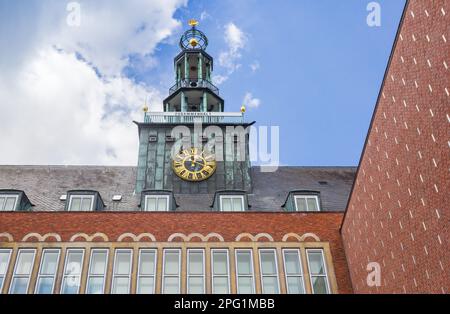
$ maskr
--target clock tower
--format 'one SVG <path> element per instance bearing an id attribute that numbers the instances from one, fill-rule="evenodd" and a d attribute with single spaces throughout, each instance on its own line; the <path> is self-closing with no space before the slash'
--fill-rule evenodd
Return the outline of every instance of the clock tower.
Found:
<path id="1" fill-rule="evenodd" d="M 144 108 L 144 122 L 137 122 L 139 134 L 139 150 L 136 185 L 136 194 L 146 190 L 164 190 L 171 191 L 175 194 L 212 194 L 218 191 L 229 190 L 238 190 L 250 192 L 252 187 L 251 180 L 249 153 L 249 126 L 253 123 L 245 123 L 244 118 L 245 109 L 243 106 L 240 112 L 225 112 L 225 103 L 216 86 L 212 83 L 213 59 L 206 51 L 209 39 L 197 28 L 198 22 L 194 20 L 189 20 L 190 28 L 182 36 L 179 43 L 181 51 L 174 59 L 174 72 L 175 84 L 170 88 L 169 95 L 163 102 L 163 112 L 149 112 L 147 107 Z M 182 135 L 177 131 L 183 130 Z"/>

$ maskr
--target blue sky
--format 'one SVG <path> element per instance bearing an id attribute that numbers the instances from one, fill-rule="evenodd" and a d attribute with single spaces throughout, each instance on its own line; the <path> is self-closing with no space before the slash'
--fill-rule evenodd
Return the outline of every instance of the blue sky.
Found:
<path id="1" fill-rule="evenodd" d="M 4 72 L 0 76 L 0 110 L 11 119 L 23 117 L 24 110 L 35 111 L 33 117 L 46 111 L 47 127 L 36 124 L 36 139 L 22 133 L 12 122 L 9 129 L 3 129 L 4 138 L 0 139 L 11 152 L 0 158 L 0 163 L 91 164 L 134 164 L 137 153 L 135 126 L 130 121 L 138 115 L 146 96 L 154 106 L 164 98 L 173 82 L 173 58 L 179 51 L 177 43 L 190 18 L 200 19 L 199 29 L 206 33 L 210 42 L 207 52 L 215 58 L 215 75 L 229 78 L 219 85 L 226 111 L 238 111 L 247 93 L 260 102 L 258 107 L 247 109 L 247 120 L 256 120 L 258 125 L 276 125 L 280 127 L 280 162 L 285 165 L 314 166 L 336 166 L 357 165 L 404 5 L 404 0 L 378 0 L 381 7 L 381 27 L 369 27 L 366 23 L 368 0 L 333 1 L 213 0 L 129 1 L 126 11 L 120 1 L 80 1 L 85 24 L 77 30 L 64 25 L 66 14 L 64 1 L 16 1 L 0 0 L 0 58 Z M 219 56 L 231 49 L 225 33 L 231 24 L 239 30 L 243 42 L 234 50 L 233 71 L 219 60 Z M 55 130 L 61 130 L 63 138 L 73 138 L 74 145 L 71 150 L 55 148 L 60 140 Z M 13 143 L 40 142 L 38 153 L 31 157 L 28 150 Z M 42 84 L 38 91 L 25 89 L 13 82 L 33 80 Z M 84 116 L 74 125 L 73 113 L 78 108 L 89 113 L 89 124 L 83 123 Z M 63 128 L 56 122 L 57 114 L 68 121 Z M 138 25 L 146 25 L 147 30 L 137 35 Z M 62 102 L 70 108 L 71 116 L 62 107 Z M 111 22 L 110 30 L 100 25 Z M 92 151 L 85 155 L 86 147 Z"/>

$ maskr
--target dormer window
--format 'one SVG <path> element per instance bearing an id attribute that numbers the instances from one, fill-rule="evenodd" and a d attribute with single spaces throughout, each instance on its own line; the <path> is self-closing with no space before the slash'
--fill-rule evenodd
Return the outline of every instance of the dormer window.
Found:
<path id="1" fill-rule="evenodd" d="M 240 195 L 221 195 L 220 198 L 220 210 L 223 211 L 237 212 L 244 211 L 244 196 Z"/>
<path id="2" fill-rule="evenodd" d="M 66 198 L 66 211 L 82 212 L 95 211 L 104 210 L 105 206 L 99 192 L 90 190 L 73 190 L 68 192 Z"/>
<path id="3" fill-rule="evenodd" d="M 305 190 L 295 190 L 290 192 L 289 192 L 285 202 L 282 206 L 286 211 L 295 212 L 293 211 L 304 212 L 317 212 L 321 211 L 321 200 L 319 191 Z"/>
<path id="4" fill-rule="evenodd" d="M 146 195 L 145 198 L 145 211 L 168 211 L 169 205 L 169 195 Z"/>
<path id="5" fill-rule="evenodd" d="M 141 200 L 140 204 L 141 210 L 148 212 L 164 212 L 171 211 L 175 210 L 177 206 L 176 201 L 173 195 L 173 192 L 169 190 L 143 190 L 141 196 Z"/>
<path id="6" fill-rule="evenodd" d="M 318 196 L 316 195 L 295 195 L 294 197 L 296 210 L 299 211 L 320 211 L 319 200 Z"/>
<path id="7" fill-rule="evenodd" d="M 0 192 L 0 212 L 5 211 L 25 211 L 30 210 L 33 205 L 28 198 L 24 191 L 20 190 L 6 189 L 2 189 Z"/>
<path id="8" fill-rule="evenodd" d="M 71 211 L 93 211 L 94 197 L 93 195 L 71 195 L 69 202 L 69 205 L 68 210 Z"/>
<path id="9" fill-rule="evenodd" d="M 249 206 L 246 191 L 240 190 L 221 190 L 215 192 L 213 204 L 211 206 L 214 210 L 218 211 L 229 212 L 242 212 L 247 211 Z"/>
<path id="10" fill-rule="evenodd" d="M 0 194 L 0 211 L 14 211 L 16 208 L 18 201 L 19 195 L 9 194 Z"/>

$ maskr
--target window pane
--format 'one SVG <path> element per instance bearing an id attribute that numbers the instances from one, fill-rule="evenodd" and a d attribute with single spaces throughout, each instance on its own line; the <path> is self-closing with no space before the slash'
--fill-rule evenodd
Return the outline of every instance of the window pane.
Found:
<path id="1" fill-rule="evenodd" d="M 189 269 L 188 271 L 189 275 L 202 275 L 203 273 L 203 253 L 201 252 L 189 252 Z"/>
<path id="2" fill-rule="evenodd" d="M 164 273 L 167 275 L 178 275 L 179 271 L 179 252 L 165 252 L 165 260 Z"/>
<path id="3" fill-rule="evenodd" d="M 153 294 L 154 286 L 154 278 L 152 277 L 142 277 L 144 278 L 139 278 L 138 283 L 137 293 L 140 294 Z"/>
<path id="4" fill-rule="evenodd" d="M 154 263 L 155 257 L 155 253 L 153 252 L 141 252 L 139 269 L 140 275 L 153 275 L 155 266 Z"/>
<path id="5" fill-rule="evenodd" d="M 64 294 L 77 294 L 78 292 L 79 287 L 80 283 L 80 277 L 78 276 L 68 276 L 63 279 L 63 281 L 61 293 Z"/>
<path id="6" fill-rule="evenodd" d="M 219 294 L 227 294 L 229 293 L 228 286 L 228 278 L 226 277 L 214 277 L 213 282 L 214 287 L 213 288 L 214 293 Z"/>
<path id="7" fill-rule="evenodd" d="M 117 275 L 129 275 L 130 271 L 131 253 L 129 252 L 116 252 L 116 262 L 114 272 Z"/>
<path id="8" fill-rule="evenodd" d="M 8 251 L 2 251 L 4 252 L 0 252 L 0 276 L 2 276 L 6 274 L 8 266 L 8 262 L 10 254 L 10 252 Z M 0 286 L 1 288 L 1 284 Z"/>
<path id="9" fill-rule="evenodd" d="M 146 202 L 146 210 L 149 211 L 156 211 L 156 198 L 154 197 L 147 197 Z"/>
<path id="10" fill-rule="evenodd" d="M 213 267 L 214 275 L 226 275 L 228 274 L 227 265 L 227 253 L 225 252 L 214 252 L 213 255 Z"/>
<path id="11" fill-rule="evenodd" d="M 288 289 L 288 293 L 293 294 L 305 294 L 303 284 L 302 277 L 288 277 L 287 279 Z"/>
<path id="12" fill-rule="evenodd" d="M 167 198 L 163 197 L 159 197 L 161 198 L 158 198 L 158 211 L 167 211 Z"/>
<path id="13" fill-rule="evenodd" d="M 88 294 L 101 294 L 103 293 L 104 279 L 103 277 L 90 277 L 88 282 L 88 286 L 86 292 Z"/>
<path id="14" fill-rule="evenodd" d="M 311 211 L 317 211 L 318 209 L 317 205 L 317 201 L 316 198 L 308 198 L 307 200 L 308 206 L 308 210 Z"/>
<path id="15" fill-rule="evenodd" d="M 19 252 L 19 256 L 16 269 L 15 274 L 20 275 L 27 275 L 31 274 L 33 260 L 34 256 L 34 252 Z"/>
<path id="16" fill-rule="evenodd" d="M 4 210 L 5 198 L 6 197 L 0 197 L 0 211 L 3 210 Z"/>
<path id="17" fill-rule="evenodd" d="M 29 279 L 27 278 L 14 278 L 11 285 L 11 289 L 10 293 L 13 294 L 26 294 L 27 292 L 27 287 Z"/>
<path id="18" fill-rule="evenodd" d="M 3 286 L 4 278 L 4 277 L 0 277 L 0 291 Z"/>
<path id="19" fill-rule="evenodd" d="M 238 293 L 241 294 L 253 294 L 253 287 L 252 278 L 248 277 L 239 277 L 238 280 Z"/>
<path id="20" fill-rule="evenodd" d="M 229 198 L 224 198 L 226 197 L 222 198 L 222 211 L 230 211 L 232 210 L 232 206 L 231 199 Z"/>
<path id="21" fill-rule="evenodd" d="M 179 279 L 176 277 L 177 278 L 171 277 L 165 277 L 164 280 L 164 289 L 163 293 L 168 294 L 175 294 L 179 293 L 179 286 L 178 288 L 179 283 Z"/>
<path id="22" fill-rule="evenodd" d="M 322 256 L 322 252 L 308 252 L 309 265 L 310 269 L 310 273 L 313 275 L 324 275 L 325 273 Z"/>
<path id="23" fill-rule="evenodd" d="M 94 251 L 92 255 L 92 258 L 90 268 L 90 274 L 95 275 L 101 275 L 105 274 L 107 259 L 107 252 L 99 251 Z"/>
<path id="24" fill-rule="evenodd" d="M 69 251 L 66 265 L 65 274 L 68 275 L 77 275 L 81 274 L 82 262 L 83 254 L 84 253 L 80 252 Z"/>
<path id="25" fill-rule="evenodd" d="M 44 251 L 44 254 L 40 272 L 41 275 L 52 275 L 56 273 L 59 252 L 48 252 Z"/>
<path id="26" fill-rule="evenodd" d="M 263 277 L 263 293 L 268 294 L 279 294 L 278 283 L 277 277 Z"/>
<path id="27" fill-rule="evenodd" d="M 188 293 L 193 294 L 200 294 L 204 293 L 203 288 L 203 278 L 201 277 L 189 277 L 189 281 L 188 284 L 189 289 Z"/>
<path id="28" fill-rule="evenodd" d="M 243 209 L 242 203 L 242 199 L 240 197 L 236 197 L 234 198 L 233 199 L 233 210 L 236 211 L 242 211 Z"/>
<path id="29" fill-rule="evenodd" d="M 82 199 L 81 210 L 84 211 L 90 211 L 92 207 L 91 204 L 92 206 L 92 200 L 93 202 L 92 198 L 91 198 L 86 197 Z"/>
<path id="30" fill-rule="evenodd" d="M 300 267 L 299 257 L 298 252 L 284 252 L 286 271 L 287 275 L 297 274 L 301 274 L 302 273 Z"/>
<path id="31" fill-rule="evenodd" d="M 296 198 L 297 207 L 297 211 L 305 211 L 307 210 L 306 203 L 306 199 L 304 198 Z"/>
<path id="32" fill-rule="evenodd" d="M 260 254 L 261 258 L 261 262 L 262 270 L 263 275 L 270 274 L 275 274 L 277 273 L 276 269 L 276 265 L 275 256 L 274 252 L 261 252 Z"/>
<path id="33" fill-rule="evenodd" d="M 241 275 L 246 275 L 251 274 L 251 257 L 249 252 L 238 252 L 237 255 L 237 262 L 238 274 Z"/>
<path id="34" fill-rule="evenodd" d="M 113 290 L 112 293 L 115 294 L 128 294 L 129 292 L 129 278 L 114 278 Z"/>
<path id="35" fill-rule="evenodd" d="M 326 277 L 312 277 L 313 289 L 314 293 L 317 294 L 327 294 L 328 292 L 326 280 Z"/>
<path id="36" fill-rule="evenodd" d="M 81 198 L 79 197 L 72 197 L 70 204 L 70 209 L 68 209 L 74 211 L 78 211 L 80 210 L 81 202 Z"/>
<path id="37" fill-rule="evenodd" d="M 39 294 L 52 294 L 53 292 L 53 286 L 54 278 L 52 277 L 40 277 L 37 283 L 36 293 Z"/>
<path id="38" fill-rule="evenodd" d="M 7 197 L 6 200 L 6 202 L 4 210 L 7 211 L 11 211 L 15 210 L 15 208 L 16 198 L 14 197 Z"/>

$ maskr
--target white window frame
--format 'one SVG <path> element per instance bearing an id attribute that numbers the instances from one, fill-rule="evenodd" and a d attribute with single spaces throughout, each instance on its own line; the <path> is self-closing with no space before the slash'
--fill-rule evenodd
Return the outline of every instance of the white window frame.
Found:
<path id="1" fill-rule="evenodd" d="M 85 254 L 85 249 L 81 248 L 69 248 L 71 249 L 67 249 L 65 254 L 64 269 L 62 275 L 61 285 L 60 290 L 60 294 L 63 294 L 64 282 L 65 278 L 71 276 L 66 274 L 67 266 L 69 265 L 67 265 L 69 258 L 70 253 L 75 252 L 80 252 L 82 253 L 82 257 L 80 262 L 81 266 L 80 269 L 80 273 L 76 275 L 79 277 L 78 288 L 76 294 L 80 293 L 82 275 L 83 273 L 84 260 Z"/>
<path id="2" fill-rule="evenodd" d="M 53 295 L 54 291 L 56 282 L 56 278 L 58 273 L 61 250 L 59 249 L 47 248 L 49 249 L 43 249 L 41 256 L 41 260 L 40 263 L 37 277 L 35 287 L 35 292 L 33 293 L 37 294 L 38 292 L 38 288 L 39 282 L 41 278 L 51 278 L 53 279 L 53 283 L 51 292 Z M 46 253 L 57 253 L 56 267 L 54 275 L 44 274 L 41 273 L 44 259 Z"/>
<path id="3" fill-rule="evenodd" d="M 241 201 L 242 206 L 242 210 L 237 210 L 235 211 L 234 209 L 228 212 L 244 212 L 245 210 L 245 205 L 244 196 L 242 195 L 233 195 L 229 194 L 231 195 L 220 195 L 219 200 L 220 198 L 220 211 L 224 211 L 223 208 L 223 198 L 229 198 L 234 199 L 239 198 Z M 233 202 L 231 202 L 231 203 L 233 207 Z"/>
<path id="4" fill-rule="evenodd" d="M 264 285 L 263 278 L 266 277 L 275 277 L 277 281 L 278 289 L 278 294 L 280 294 L 280 282 L 279 277 L 278 258 L 276 249 L 259 249 L 258 252 L 259 256 L 260 276 L 261 285 L 262 293 L 265 294 L 264 289 Z M 265 275 L 263 273 L 262 264 L 261 253 L 263 253 L 264 252 L 274 252 L 275 266 L 276 271 L 275 274 Z"/>
<path id="5" fill-rule="evenodd" d="M 129 294 L 131 290 L 131 280 L 133 264 L 133 249 L 116 249 L 115 252 L 113 269 L 112 276 L 111 294 L 116 294 L 114 293 L 115 285 L 115 279 L 118 278 L 128 278 L 128 291 L 127 293 Z M 115 270 L 117 261 L 117 257 L 119 252 L 125 252 L 130 253 L 130 266 L 127 275 L 116 275 Z"/>
<path id="6" fill-rule="evenodd" d="M 4 207 L 6 206 L 6 202 L 7 198 L 15 198 L 15 200 L 12 211 L 16 211 L 18 201 L 19 197 L 19 195 L 15 194 L 0 194 L 0 198 L 5 198 L 5 203 L 3 204 L 3 208 L 0 208 L 0 212 L 5 211 L 11 211 L 9 210 L 5 210 Z"/>
<path id="7" fill-rule="evenodd" d="M 205 250 L 203 249 L 189 249 L 188 248 L 186 258 L 187 256 L 187 269 L 186 267 L 187 279 L 186 286 L 187 290 L 187 294 L 190 294 L 189 289 L 189 280 L 191 277 L 198 278 L 202 278 L 203 286 L 203 294 L 207 293 L 206 292 L 206 283 L 205 254 Z M 190 261 L 189 256 L 191 252 L 194 253 L 201 253 L 202 255 L 202 275 L 192 275 L 189 273 Z"/>
<path id="8" fill-rule="evenodd" d="M 305 199 L 306 201 L 306 205 L 307 209 L 306 212 L 320 212 L 321 210 L 319 196 L 317 195 L 294 195 L 294 199 L 295 207 L 296 211 L 299 211 L 297 201 L 297 199 Z M 308 198 L 315 198 L 316 202 L 317 209 L 316 211 L 312 210 L 309 210 L 307 199 Z"/>
<path id="9" fill-rule="evenodd" d="M 139 291 L 139 286 L 140 278 L 153 278 L 153 288 L 152 293 L 155 294 L 156 286 L 156 274 L 158 257 L 157 256 L 158 250 L 156 249 L 141 249 L 139 250 L 138 263 L 138 270 L 136 288 L 136 292 L 138 295 Z M 150 253 L 148 252 L 154 253 L 154 264 L 153 275 L 142 275 L 141 272 L 141 254 L 144 253 Z"/>
<path id="10" fill-rule="evenodd" d="M 228 286 L 228 294 L 229 294 L 231 290 L 230 281 L 230 267 L 229 254 L 229 250 L 227 249 L 211 249 L 211 285 L 213 295 L 214 293 L 214 278 L 218 277 L 219 278 L 227 278 Z M 226 253 L 226 263 L 227 275 L 215 275 L 214 268 L 214 254 L 215 252 L 222 253 Z"/>
<path id="11" fill-rule="evenodd" d="M 4 274 L 0 274 L 0 277 L 3 279 L 1 283 L 0 284 L 0 294 L 2 293 L 2 289 L 3 289 L 10 265 L 9 265 L 11 260 L 12 250 L 13 249 L 0 249 L 0 253 L 7 253 L 8 255 L 6 263 L 6 267 L 5 272 Z"/>
<path id="12" fill-rule="evenodd" d="M 86 284 L 86 288 L 85 290 L 87 295 L 89 289 L 90 279 L 93 278 L 103 278 L 102 294 L 106 293 L 105 292 L 106 281 L 106 277 L 108 272 L 109 253 L 109 249 L 105 249 L 95 248 L 91 250 L 89 264 L 88 270 L 88 274 Z M 93 258 L 94 253 L 98 253 L 99 252 L 106 252 L 106 257 L 104 273 L 103 275 L 91 274 L 91 270 L 92 266 Z"/>
<path id="13" fill-rule="evenodd" d="M 86 211 L 78 210 L 73 210 L 71 209 L 72 203 L 73 198 L 81 198 L 81 202 L 82 202 L 83 199 L 90 198 L 91 200 L 91 206 L 89 210 L 89 211 L 93 211 L 94 205 L 95 196 L 94 195 L 82 194 L 73 194 L 75 195 L 70 195 L 68 209 L 68 211 L 80 212 L 84 212 Z M 81 207 L 81 203 L 80 204 Z"/>
<path id="14" fill-rule="evenodd" d="M 165 278 L 168 277 L 177 277 L 178 279 L 178 290 L 180 294 L 181 292 L 181 262 L 182 264 L 181 255 L 181 249 L 164 249 L 163 254 L 163 262 L 162 277 L 162 292 L 164 295 L 165 287 Z M 179 267 L 178 272 L 178 276 L 170 275 L 166 275 L 165 272 L 165 265 L 166 253 L 168 252 L 177 252 L 178 254 L 178 261 Z"/>
<path id="15" fill-rule="evenodd" d="M 307 257 L 308 269 L 311 286 L 311 290 L 313 294 L 315 293 L 314 288 L 312 277 L 325 277 L 326 281 L 327 294 L 331 294 L 332 293 L 330 288 L 328 275 L 328 271 L 323 249 L 307 249 L 306 251 Z M 325 274 L 323 275 L 312 275 L 310 265 L 309 256 L 309 252 L 318 253 L 316 252 L 321 253 L 322 261 L 324 268 Z"/>
<path id="16" fill-rule="evenodd" d="M 28 279 L 27 286 L 25 294 L 28 294 L 29 287 L 31 279 L 31 276 L 33 272 L 36 254 L 36 249 L 19 249 L 16 258 L 14 269 L 11 280 L 9 290 L 9 294 L 13 293 L 12 292 L 13 283 L 15 278 L 24 278 Z M 33 255 L 30 272 L 28 275 L 17 275 L 16 272 L 19 260 L 20 254 L 23 253 L 31 253 L 29 252 L 33 253 Z"/>
<path id="17" fill-rule="evenodd" d="M 289 290 L 288 279 L 288 278 L 293 277 L 295 277 L 300 278 L 303 285 L 303 290 L 305 294 L 306 292 L 305 283 L 304 278 L 301 251 L 298 249 L 284 249 L 282 250 L 283 258 L 283 262 L 285 278 L 286 286 L 287 293 L 290 294 Z M 300 273 L 293 275 L 289 275 L 287 274 L 286 261 L 285 253 L 289 253 L 291 252 L 295 252 L 298 254 L 298 258 Z"/>
<path id="18" fill-rule="evenodd" d="M 235 251 L 235 255 L 236 275 L 236 291 L 238 295 L 239 293 L 239 278 L 242 277 L 251 277 L 252 281 L 252 293 L 250 294 L 256 294 L 255 281 L 254 263 L 253 258 L 253 250 L 251 249 L 236 249 Z M 249 252 L 250 254 L 251 274 L 251 276 L 247 275 L 239 275 L 238 266 L 238 262 L 237 258 L 239 252 Z"/>
<path id="19" fill-rule="evenodd" d="M 161 198 L 165 198 L 166 200 L 166 209 L 165 211 L 169 211 L 169 195 L 145 195 L 145 198 L 144 211 L 149 212 L 153 212 L 148 210 L 147 209 L 148 199 L 151 198 L 156 198 L 156 206 L 158 206 L 158 200 Z M 165 212 L 161 210 L 160 210 L 156 210 L 155 212 Z"/>

